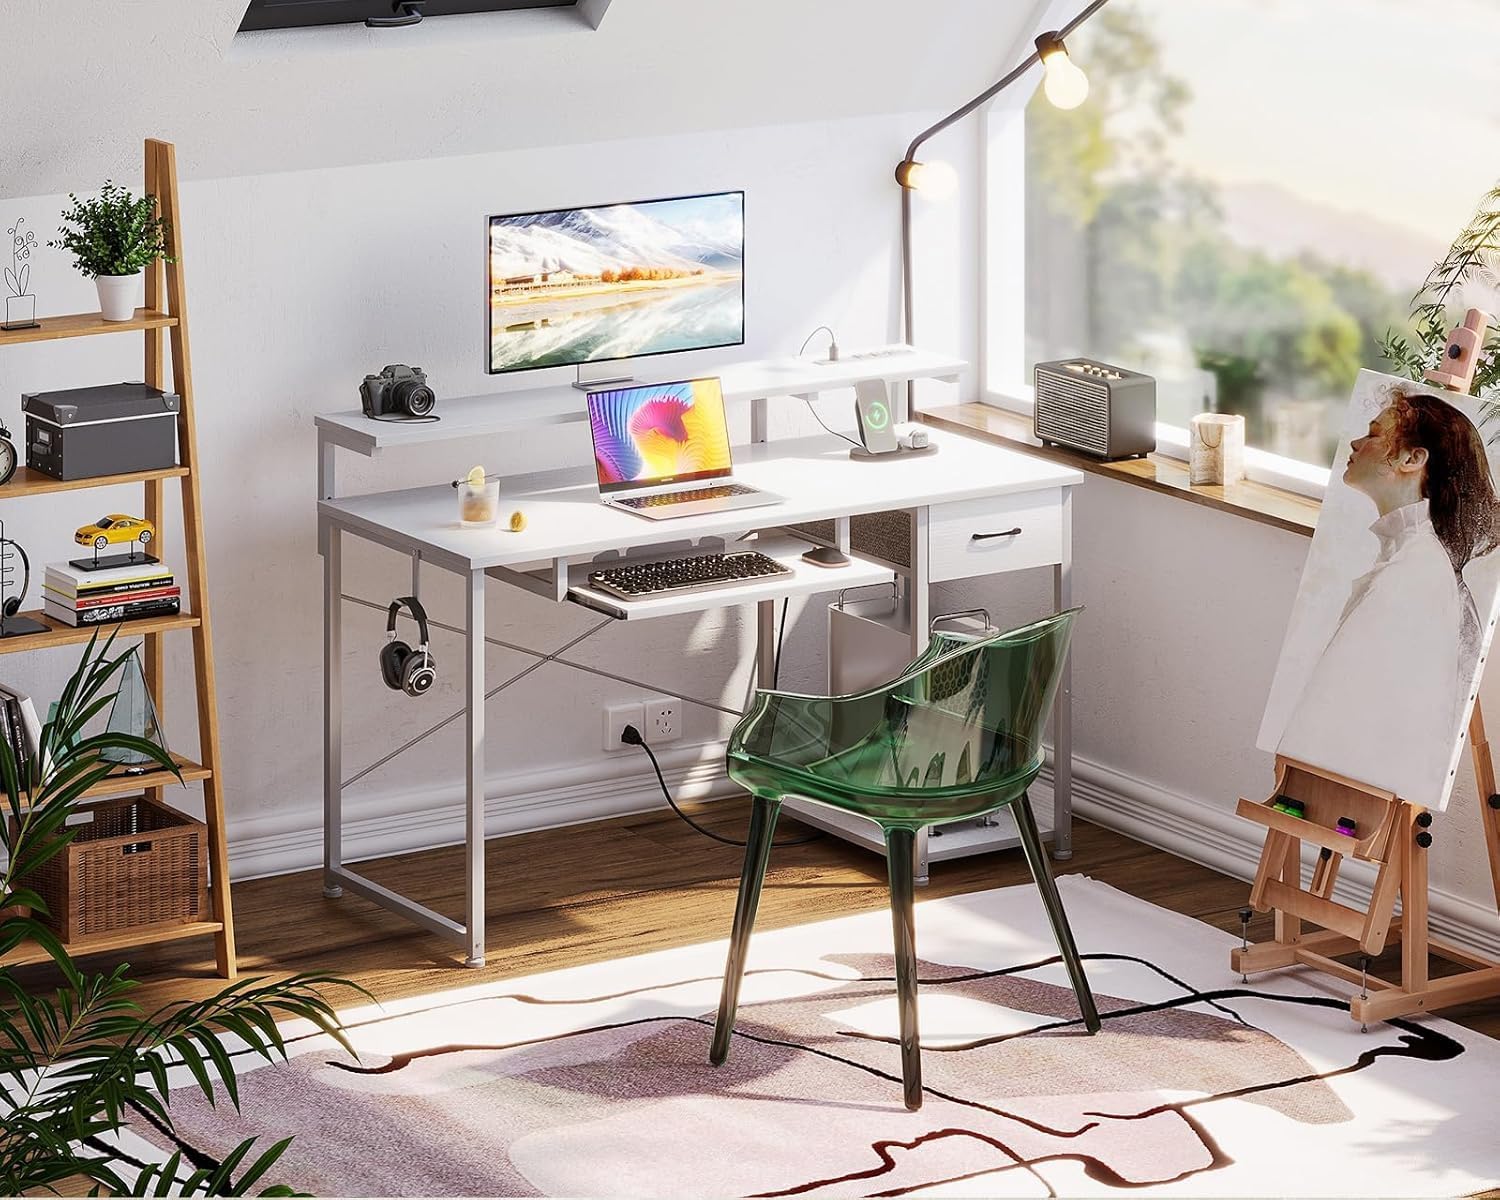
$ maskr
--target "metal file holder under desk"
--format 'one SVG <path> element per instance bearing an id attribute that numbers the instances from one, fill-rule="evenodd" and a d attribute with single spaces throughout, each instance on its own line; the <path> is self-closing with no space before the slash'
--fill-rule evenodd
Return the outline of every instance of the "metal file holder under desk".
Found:
<path id="1" fill-rule="evenodd" d="M 535 660 L 594 671 L 565 657 L 570 648 L 613 622 L 754 603 L 757 676 L 764 687 L 772 681 L 778 600 L 898 577 L 911 615 L 911 657 L 925 647 L 930 610 L 929 583 L 1031 567 L 1052 567 L 1057 607 L 1071 606 L 1071 489 L 1085 478 L 1073 469 L 947 432 L 933 431 L 939 454 L 887 464 L 853 463 L 844 442 L 828 435 L 767 444 L 768 407 L 773 397 L 815 397 L 821 391 L 849 387 L 859 379 L 957 379 L 962 361 L 912 351 L 847 365 L 790 359 L 720 368 L 728 401 L 750 401 L 751 444 L 736 448 L 736 478 L 786 498 L 782 505 L 652 523 L 598 503 L 593 472 L 584 466 L 515 477 L 505 482 L 506 502 L 528 513 L 524 532 L 460 529 L 453 490 L 447 484 L 341 498 L 336 485 L 339 448 L 378 459 L 391 449 L 508 433 L 540 425 L 583 422 L 583 404 L 577 392 L 565 386 L 440 403 L 438 424 L 371 423 L 356 411 L 319 416 L 319 548 L 324 560 L 325 893 L 334 898 L 347 889 L 464 948 L 468 966 L 484 962 L 485 700 L 517 679 L 486 691 L 485 584 L 494 579 L 558 602 L 580 602 L 598 611 L 599 621 L 564 646 L 548 650 L 502 644 Z M 434 629 L 463 636 L 465 685 L 465 902 L 458 921 L 359 875 L 343 862 L 344 789 L 403 750 L 403 746 L 345 779 L 342 742 L 343 606 L 350 601 L 384 609 L 384 602 L 344 595 L 342 547 L 346 534 L 393 550 L 410 558 L 410 580 L 391 586 L 390 593 L 420 594 L 422 564 L 454 572 L 466 581 L 462 627 L 431 613 Z M 685 553 L 684 542 L 712 550 L 756 532 L 754 546 L 781 558 L 803 544 L 782 527 L 824 524 L 829 542 L 849 552 L 851 520 L 905 513 L 910 533 L 904 564 L 856 554 L 852 566 L 829 571 L 796 562 L 793 578 L 633 603 L 627 610 L 587 591 L 586 572 L 600 556 L 667 557 Z M 1070 854 L 1070 724 L 1066 678 L 1055 716 L 1054 849 L 1060 858 Z M 437 654 L 446 668 L 457 661 L 450 651 Z"/>

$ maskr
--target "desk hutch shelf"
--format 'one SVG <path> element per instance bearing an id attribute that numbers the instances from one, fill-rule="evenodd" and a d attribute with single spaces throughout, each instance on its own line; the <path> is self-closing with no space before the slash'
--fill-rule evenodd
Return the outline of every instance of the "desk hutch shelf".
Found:
<path id="1" fill-rule="evenodd" d="M 202 783 L 207 834 L 211 919 L 147 926 L 69 942 L 70 954 L 115 954 L 147 944 L 213 935 L 219 975 L 232 979 L 237 969 L 229 888 L 213 656 L 209 623 L 206 566 L 185 291 L 179 195 L 174 145 L 149 138 L 145 143 L 144 183 L 169 227 L 168 250 L 175 263 L 156 262 L 145 274 L 145 305 L 128 321 L 106 322 L 98 312 L 42 318 L 37 328 L 0 331 L 0 348 L 64 339 L 131 332 L 144 336 L 144 380 L 149 386 L 176 391 L 182 399 L 177 420 L 179 466 L 64 482 L 23 467 L 0 490 L 0 501 L 127 484 L 142 486 L 145 518 L 160 525 L 164 513 L 166 479 L 179 479 L 186 576 L 193 609 L 170 616 L 135 620 L 119 626 L 120 637 L 142 638 L 144 677 L 160 711 L 163 702 L 164 656 L 163 634 L 191 630 L 201 762 L 175 755 L 182 783 Z M 95 634 L 95 627 L 69 627 L 35 611 L 22 614 L 47 626 L 43 632 L 0 639 L 0 656 L 85 644 Z M 178 779 L 165 770 L 106 780 L 89 790 L 90 798 L 141 792 L 160 803 Z M 6 967 L 48 960 L 47 953 L 25 943 L 0 960 Z"/>

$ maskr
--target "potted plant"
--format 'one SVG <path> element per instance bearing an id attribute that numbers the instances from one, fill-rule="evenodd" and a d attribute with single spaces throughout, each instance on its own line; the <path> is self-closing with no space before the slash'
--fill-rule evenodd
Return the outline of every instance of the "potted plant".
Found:
<path id="1" fill-rule="evenodd" d="M 35 232 L 24 229 L 24 218 L 18 218 L 13 226 L 8 229 L 12 262 L 10 267 L 5 269 L 4 276 L 7 289 L 3 325 L 4 329 L 21 329 L 35 327 L 35 296 L 29 292 L 30 272 L 29 258 L 36 243 Z"/>
<path id="2" fill-rule="evenodd" d="M 0 1195 L 243 1195 L 259 1185 L 261 1195 L 292 1195 L 286 1188 L 260 1183 L 287 1148 L 289 1137 L 263 1149 L 245 1140 L 217 1163 L 188 1162 L 181 1151 L 156 1164 L 141 1164 L 108 1136 L 130 1118 L 150 1124 L 169 1142 L 175 1139 L 168 1089 L 170 1065 L 186 1066 L 197 1088 L 212 1100 L 224 1096 L 238 1109 L 241 1098 L 233 1066 L 218 1036 L 232 1033 L 249 1052 L 267 1060 L 287 1056 L 287 1038 L 277 1020 L 305 1019 L 349 1050 L 346 1034 L 323 988 L 356 986 L 323 974 L 240 980 L 207 999 L 174 1003 L 149 1014 L 134 1004 L 135 984 L 127 964 L 96 974 L 81 968 L 45 922 L 46 903 L 31 886 L 34 873 L 63 849 L 78 827 L 75 820 L 88 790 L 114 770 L 106 751 L 120 748 L 145 757 L 162 770 L 178 771 L 171 757 L 155 742 L 120 732 L 88 733 L 88 725 L 113 700 L 116 679 L 132 652 L 113 653 L 113 635 L 101 643 L 95 635 L 41 732 L 36 753 L 20 763 L 7 740 L 0 739 L 0 848 L 5 852 L 0 877 Z M 18 978 L 4 955 L 24 943 L 38 944 L 50 955 L 58 980 L 51 989 L 36 978 Z"/>
<path id="3" fill-rule="evenodd" d="M 166 251 L 170 231 L 165 221 L 157 215 L 155 197 L 149 194 L 137 198 L 127 189 L 106 181 L 97 197 L 82 201 L 70 192 L 71 206 L 63 212 L 58 237 L 47 244 L 73 253 L 77 270 L 95 280 L 104 321 L 127 321 L 132 318 L 140 298 L 144 269 L 159 258 L 171 263 L 176 260 Z"/>

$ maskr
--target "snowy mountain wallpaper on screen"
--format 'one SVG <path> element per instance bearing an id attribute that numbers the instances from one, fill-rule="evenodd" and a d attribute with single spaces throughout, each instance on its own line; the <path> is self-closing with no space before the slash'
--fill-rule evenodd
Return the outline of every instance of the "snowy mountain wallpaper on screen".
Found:
<path id="1" fill-rule="evenodd" d="M 490 285 L 490 370 L 496 373 L 738 344 L 744 339 L 743 262 L 743 192 L 728 193 L 490 218 L 489 227 Z"/>

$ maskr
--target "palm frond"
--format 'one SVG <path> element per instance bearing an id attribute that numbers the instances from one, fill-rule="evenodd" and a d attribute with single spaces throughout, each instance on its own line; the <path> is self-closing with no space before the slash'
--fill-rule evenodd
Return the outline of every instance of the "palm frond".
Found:
<path id="1" fill-rule="evenodd" d="M 96 631 L 60 694 L 29 770 L 21 771 L 9 746 L 0 739 L 0 776 L 10 820 L 0 822 L 6 864 L 0 873 L 0 957 L 25 942 L 42 946 L 62 971 L 62 985 L 49 995 L 21 985 L 8 967 L 0 970 L 0 1195 L 55 1191 L 82 1178 L 99 1190 L 120 1194 L 246 1195 L 260 1185 L 287 1149 L 283 1139 L 253 1158 L 254 1140 L 239 1145 L 216 1167 L 185 1172 L 180 1156 L 131 1176 L 105 1138 L 135 1111 L 171 1135 L 170 1087 L 174 1072 L 213 1103 L 222 1095 L 237 1108 L 241 1100 L 232 1057 L 220 1037 L 227 1034 L 267 1062 L 288 1055 L 282 1019 L 305 1019 L 349 1051 L 351 1047 L 325 990 L 350 984 L 330 976 L 313 973 L 276 981 L 250 979 L 234 982 L 207 1000 L 174 1004 L 146 1016 L 133 1001 L 134 984 L 125 965 L 100 975 L 81 972 L 44 920 L 47 908 L 28 878 L 65 847 L 72 833 L 68 822 L 90 790 L 116 768 L 103 756 L 107 750 L 131 750 L 167 772 L 178 770 L 161 746 L 130 734 L 86 732 L 115 696 L 114 682 L 134 651 L 114 652 L 114 634 L 102 641 Z M 290 1195 L 284 1188 L 266 1187 L 260 1195 Z"/>

